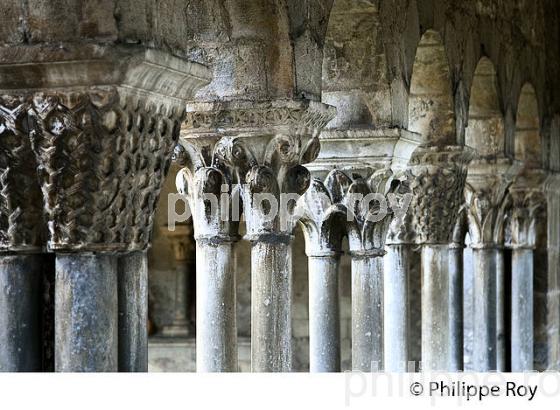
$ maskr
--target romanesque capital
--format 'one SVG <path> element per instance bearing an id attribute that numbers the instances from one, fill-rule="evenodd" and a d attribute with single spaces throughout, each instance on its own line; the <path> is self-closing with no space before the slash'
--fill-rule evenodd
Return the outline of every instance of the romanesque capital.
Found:
<path id="1" fill-rule="evenodd" d="M 19 182 L 30 181 L 26 185 L 30 198 L 42 198 L 42 202 L 27 200 L 27 217 L 18 220 L 11 208 L 18 207 L 17 190 L 11 194 L 16 200 L 7 202 L 1 212 L 8 215 L 3 249 L 16 249 L 22 244 L 31 243 L 45 246 L 52 251 L 129 251 L 146 249 L 150 240 L 155 208 L 163 180 L 170 165 L 172 151 L 177 142 L 186 100 L 210 79 L 206 68 L 155 50 L 126 49 L 101 52 L 87 59 L 6 65 L 0 67 L 0 109 L 2 120 L 8 119 L 7 135 L 19 149 L 5 159 L 4 170 L 6 174 L 3 189 L 8 191 L 15 181 L 10 175 L 17 173 Z M 22 225 L 20 238 L 10 237 L 10 224 Z M 35 226 L 32 234 L 27 227 L 32 221 Z M 39 240 L 36 231 L 44 232 L 44 239 Z M 21 162 L 25 152 L 25 163 Z"/>
<path id="2" fill-rule="evenodd" d="M 538 169 L 532 169 L 524 172 L 518 176 L 509 188 L 510 203 L 510 207 L 508 211 L 508 223 L 506 227 L 506 234 L 505 240 L 507 245 L 513 248 L 521 248 L 534 249 L 536 245 L 536 226 L 539 220 L 544 218 L 546 214 L 546 202 L 545 187 L 546 175 L 545 171 Z"/>
<path id="3" fill-rule="evenodd" d="M 505 215 L 509 205 L 508 188 L 520 171 L 521 167 L 519 163 L 506 158 L 492 159 L 476 159 L 470 163 L 465 190 L 465 199 L 472 243 L 471 246 L 476 247 L 496 246 L 502 244 Z"/>
<path id="4" fill-rule="evenodd" d="M 417 149 L 412 157 L 409 168 L 411 176 L 410 187 L 412 194 L 410 209 L 412 216 L 412 226 L 416 227 L 415 240 L 417 244 L 447 244 L 451 242 L 453 230 L 458 217 L 459 211 L 464 201 L 463 192 L 467 175 L 467 167 L 472 157 L 471 149 L 461 146 L 447 146 L 443 147 L 429 146 L 424 146 Z"/>
<path id="5" fill-rule="evenodd" d="M 302 165 L 311 162 L 317 157 L 320 146 L 317 136 L 320 130 L 334 115 L 334 110 L 327 105 L 305 100 L 277 100 L 262 102 L 243 101 L 202 103 L 189 105 L 181 136 L 181 142 L 184 148 L 187 166 L 193 176 L 191 184 L 196 184 L 196 172 L 205 167 L 210 167 L 221 174 L 231 185 L 232 200 L 239 193 L 246 221 L 248 240 L 279 240 L 278 236 L 290 236 L 295 222 L 291 217 L 297 198 L 306 191 L 310 183 L 310 172 Z"/>
<path id="6" fill-rule="evenodd" d="M 298 201 L 298 215 L 307 239 L 306 243 L 308 255 L 319 255 L 341 251 L 341 243 L 344 236 L 348 237 L 350 251 L 356 256 L 382 256 L 389 225 L 398 211 L 394 192 L 399 186 L 400 182 L 389 169 L 383 168 L 372 173 L 367 179 L 357 174 L 350 176 L 344 172 L 336 169 L 331 171 L 323 181 L 314 178 L 308 191 Z"/>

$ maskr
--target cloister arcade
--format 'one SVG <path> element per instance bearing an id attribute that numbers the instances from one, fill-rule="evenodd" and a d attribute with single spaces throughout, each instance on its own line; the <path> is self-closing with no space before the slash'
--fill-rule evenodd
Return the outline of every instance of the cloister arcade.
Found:
<path id="1" fill-rule="evenodd" d="M 553 1 L 357 0 L 198 0 L 193 2 L 101 0 L 94 5 L 73 0 L 66 16 L 56 14 L 62 6 L 39 0 L 9 0 L 4 7 L 0 41 L 0 371 L 123 371 L 169 370 L 283 372 L 396 371 L 506 371 L 559 370 L 560 364 L 560 60 L 560 6 Z M 280 203 L 284 194 L 298 195 L 289 208 L 300 215 L 299 221 L 268 217 L 272 204 L 258 200 L 261 193 Z M 239 197 L 243 220 L 234 220 L 232 203 L 214 213 L 207 195 Z M 185 198 L 193 216 L 170 229 L 170 210 L 181 215 Z M 376 201 L 354 201 L 354 194 L 390 197 L 386 210 Z"/>

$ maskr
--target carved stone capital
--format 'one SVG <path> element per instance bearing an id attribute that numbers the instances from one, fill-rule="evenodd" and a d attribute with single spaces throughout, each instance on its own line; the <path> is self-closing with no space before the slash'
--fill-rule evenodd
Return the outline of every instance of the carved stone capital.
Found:
<path id="1" fill-rule="evenodd" d="M 506 229 L 506 245 L 513 248 L 525 248 L 534 249 L 536 242 L 536 226 L 539 219 L 546 217 L 546 198 L 544 190 L 544 185 L 546 178 L 546 174 L 543 170 L 533 169 L 518 176 L 509 189 L 509 195 L 511 199 L 511 208 L 509 209 L 508 222 Z"/>
<path id="2" fill-rule="evenodd" d="M 94 60 L 41 63 L 0 67 L 0 73 L 10 73 L 0 83 L 1 95 L 0 110 L 13 119 L 10 133 L 18 136 L 19 143 L 28 153 L 29 168 L 26 178 L 37 181 L 29 184 L 29 192 L 39 191 L 42 195 L 42 212 L 46 225 L 36 221 L 36 229 L 46 233 L 46 244 L 49 250 L 120 251 L 143 250 L 148 246 L 151 236 L 155 207 L 163 181 L 169 167 L 173 148 L 177 143 L 186 98 L 210 80 L 205 68 L 153 50 L 134 53 L 124 51 L 119 59 L 98 58 Z M 43 75 L 37 89 L 29 89 L 28 78 L 16 75 L 19 67 L 24 74 L 32 68 Z M 19 244 L 8 240 L 3 249 L 17 249 Z M 30 205 L 29 219 L 34 216 L 39 205 Z M 21 167 L 21 161 L 16 158 L 7 167 Z"/>
<path id="3" fill-rule="evenodd" d="M 490 160 L 481 159 L 470 162 L 465 191 L 465 197 L 472 247 L 495 246 L 502 244 L 505 215 L 508 205 L 507 190 L 520 171 L 522 165 L 505 158 Z"/>
<path id="4" fill-rule="evenodd" d="M 282 199 L 303 194 L 310 185 L 310 172 L 301 165 L 311 162 L 317 157 L 320 145 L 317 136 L 320 130 L 334 115 L 334 110 L 326 105 L 304 100 L 279 100 L 263 102 L 245 102 L 235 101 L 191 104 L 187 108 L 187 117 L 182 129 L 181 142 L 184 150 L 182 161 L 191 174 L 204 167 L 212 167 L 220 172 L 231 185 L 231 193 L 240 193 L 249 239 L 266 238 L 277 240 L 287 240 L 295 225 L 291 215 L 296 201 L 284 203 Z"/>
<path id="5" fill-rule="evenodd" d="M 410 164 L 411 181 L 410 186 L 413 195 L 410 207 L 413 217 L 413 224 L 416 230 L 415 241 L 419 244 L 447 244 L 451 242 L 453 230 L 461 207 L 464 201 L 463 192 L 467 175 L 467 167 L 472 157 L 472 153 L 468 148 L 459 146 L 434 147 L 428 146 L 419 148 L 413 155 Z"/>
<path id="6" fill-rule="evenodd" d="M 394 214 L 391 203 L 387 201 L 387 194 L 393 194 L 395 178 L 391 171 L 386 169 L 382 169 L 373 173 L 367 180 L 358 175 L 349 176 L 342 171 L 336 170 L 331 171 L 324 181 L 314 179 L 306 193 L 301 197 L 298 203 L 298 213 L 306 239 L 307 253 L 311 256 L 341 251 L 341 243 L 344 236 L 348 237 L 350 251 L 355 255 L 382 255 L 388 228 Z"/>

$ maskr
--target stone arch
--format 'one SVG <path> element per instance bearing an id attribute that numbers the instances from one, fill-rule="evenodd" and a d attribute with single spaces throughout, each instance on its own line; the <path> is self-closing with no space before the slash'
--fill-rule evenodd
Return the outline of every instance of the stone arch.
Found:
<path id="1" fill-rule="evenodd" d="M 468 116 L 468 122 L 465 134 L 465 144 L 474 149 L 482 157 L 486 157 L 499 156 L 504 154 L 505 146 L 505 132 L 503 115 L 500 109 L 498 85 L 496 73 L 493 63 L 486 57 L 482 57 L 479 61 L 476 68 L 471 88 Z"/>
<path id="2" fill-rule="evenodd" d="M 408 129 L 421 134 L 424 140 L 433 144 L 451 145 L 456 143 L 454 114 L 450 72 L 445 50 L 440 34 L 432 30 L 427 30 L 418 44 L 413 67 L 409 97 L 408 120 Z"/>
<path id="3" fill-rule="evenodd" d="M 391 94 L 387 71 L 387 60 L 384 50 L 384 45 L 377 1 L 369 0 L 335 0 L 331 12 L 325 41 L 322 74 L 322 101 L 337 108 L 337 116 L 330 122 L 329 127 L 342 129 L 366 127 L 379 127 L 391 124 Z"/>
<path id="4" fill-rule="evenodd" d="M 542 165 L 542 140 L 540 132 L 540 124 L 538 102 L 534 87 L 529 83 L 525 83 L 522 88 L 520 94 L 517 109 L 515 134 L 514 139 L 514 158 L 521 161 L 527 166 L 538 166 Z"/>

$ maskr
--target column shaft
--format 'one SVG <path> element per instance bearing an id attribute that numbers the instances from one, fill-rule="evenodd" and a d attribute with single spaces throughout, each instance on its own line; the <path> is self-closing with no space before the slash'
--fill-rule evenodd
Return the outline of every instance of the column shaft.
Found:
<path id="1" fill-rule="evenodd" d="M 115 372 L 118 368 L 118 324 L 117 257 L 109 255 L 75 253 L 77 254 L 57 254 L 56 261 L 55 300 L 55 370 L 59 372 Z"/>
<path id="2" fill-rule="evenodd" d="M 505 315 L 505 276 L 504 253 L 503 248 L 501 248 L 496 250 L 496 353 L 496 369 L 500 372 L 506 371 L 506 338 Z"/>
<path id="3" fill-rule="evenodd" d="M 34 372 L 42 370 L 42 330 L 41 326 L 42 308 L 42 255 L 21 255 L 9 256 L 0 256 L 0 372 Z"/>
<path id="4" fill-rule="evenodd" d="M 119 332 L 118 336 L 119 354 L 118 359 L 120 372 L 148 372 L 148 336 L 147 331 L 148 309 L 148 273 L 146 252 L 137 251 L 118 258 L 118 280 Z"/>
<path id="5" fill-rule="evenodd" d="M 252 316 L 251 346 L 252 372 L 290 372 L 292 365 L 291 317 L 292 293 L 292 257 L 291 242 L 268 240 L 252 242 L 251 266 L 252 272 Z"/>
<path id="6" fill-rule="evenodd" d="M 408 372 L 409 350 L 409 300 L 408 296 L 409 286 L 409 270 L 411 247 L 406 244 L 392 244 L 386 246 L 387 253 L 385 257 L 384 282 L 384 369 L 389 372 Z"/>
<path id="7" fill-rule="evenodd" d="M 352 261 L 352 369 L 366 372 L 383 370 L 383 258 L 379 256 L 353 256 Z"/>
<path id="8" fill-rule="evenodd" d="M 512 287 L 511 336 L 512 340 L 511 353 L 511 366 L 513 372 L 520 372 L 533 370 L 533 250 L 525 248 L 515 248 L 512 252 Z"/>
<path id="9" fill-rule="evenodd" d="M 196 248 L 196 324 L 197 328 L 196 337 L 197 372 L 233 372 L 238 371 L 238 363 L 236 313 L 236 285 L 234 268 L 235 264 L 231 242 L 214 243 L 197 239 Z"/>
<path id="10" fill-rule="evenodd" d="M 496 263 L 497 257 L 497 250 L 494 248 L 482 248 L 480 249 L 473 249 L 474 279 L 474 286 L 473 293 L 474 297 L 473 306 L 474 313 L 473 328 L 473 370 L 480 372 L 486 372 L 497 369 L 496 362 L 497 313 Z"/>
<path id="11" fill-rule="evenodd" d="M 450 339 L 452 342 L 450 346 L 450 364 L 449 371 L 457 372 L 464 369 L 463 357 L 464 353 L 463 344 L 463 252 L 464 248 L 462 244 L 451 244 L 449 251 L 449 293 L 450 297 L 449 304 L 449 315 Z"/>
<path id="12" fill-rule="evenodd" d="M 456 339 L 457 335 L 452 325 L 452 321 L 459 320 L 454 316 L 459 308 L 455 311 L 451 308 L 454 301 L 457 287 L 461 288 L 461 283 L 457 280 L 459 276 L 450 271 L 449 245 L 423 245 L 422 250 L 422 329 L 422 370 L 427 371 L 455 371 L 462 367 L 462 361 L 458 364 L 456 354 L 462 342 Z"/>
<path id="13" fill-rule="evenodd" d="M 309 310 L 310 366 L 310 372 L 340 372 L 340 324 L 338 284 L 339 255 L 334 256 L 309 256 Z"/>

